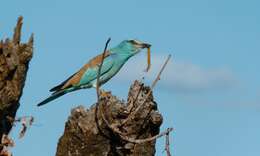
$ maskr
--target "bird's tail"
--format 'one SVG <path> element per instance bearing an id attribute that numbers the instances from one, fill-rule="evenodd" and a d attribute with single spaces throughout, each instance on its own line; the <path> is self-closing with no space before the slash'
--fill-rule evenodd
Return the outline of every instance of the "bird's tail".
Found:
<path id="1" fill-rule="evenodd" d="M 59 91 L 54 93 L 50 96 L 41 102 L 37 104 L 37 106 L 41 106 L 46 104 L 51 101 L 54 100 L 59 97 L 69 92 L 70 91 L 64 90 Z"/>

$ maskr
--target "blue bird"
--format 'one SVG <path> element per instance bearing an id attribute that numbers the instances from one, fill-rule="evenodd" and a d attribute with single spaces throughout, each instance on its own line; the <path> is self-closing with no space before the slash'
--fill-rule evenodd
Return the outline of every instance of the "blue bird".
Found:
<path id="1" fill-rule="evenodd" d="M 93 87 L 96 88 L 97 78 L 99 67 L 102 61 L 102 54 L 101 54 L 91 59 L 87 64 L 86 64 L 77 72 L 60 84 L 49 90 L 53 92 L 50 96 L 38 104 L 36 106 L 41 106 L 63 95 L 80 89 L 91 88 Z M 137 40 L 125 40 L 115 47 L 108 50 L 105 53 L 102 67 L 100 71 L 100 76 L 99 81 L 100 85 L 104 84 L 114 76 L 122 67 L 127 61 L 130 58 L 136 54 L 141 51 L 141 49 L 147 48 L 149 50 L 151 45 Z"/>

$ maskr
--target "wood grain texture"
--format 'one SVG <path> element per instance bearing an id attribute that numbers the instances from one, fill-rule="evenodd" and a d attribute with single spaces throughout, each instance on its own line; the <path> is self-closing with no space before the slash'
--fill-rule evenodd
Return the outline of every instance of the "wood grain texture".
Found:
<path id="1" fill-rule="evenodd" d="M 15 118 L 16 112 L 20 105 L 19 101 L 22 94 L 28 68 L 29 62 L 31 60 L 33 52 L 33 34 L 27 43 L 21 43 L 21 36 L 22 22 L 23 18 L 19 16 L 14 32 L 13 39 L 6 39 L 0 42 L 0 137 L 2 138 L 3 134 L 8 134 L 13 125 L 10 122 L 7 117 Z"/>
<path id="2" fill-rule="evenodd" d="M 66 123 L 64 133 L 59 140 L 57 148 L 56 156 L 62 156 L 66 155 L 77 156 L 139 156 L 151 156 L 155 155 L 155 140 L 139 144 L 130 143 L 124 140 L 108 128 L 101 116 L 100 108 L 97 115 L 99 127 L 95 121 L 95 111 L 96 103 L 90 109 L 86 109 L 82 106 L 75 108 L 71 111 L 71 115 Z M 142 139 L 154 136 L 159 134 L 159 128 L 162 123 L 162 115 L 158 112 L 156 103 L 154 100 L 152 95 L 150 95 L 147 101 L 135 116 L 121 127 L 118 127 L 121 131 L 129 137 L 136 139 Z M 127 102 L 120 100 L 108 93 L 105 97 L 101 97 L 100 106 L 104 107 L 105 116 L 111 125 L 120 125 L 123 120 L 127 118 L 129 114 L 128 110 L 134 111 L 139 104 L 143 101 L 150 89 L 150 88 L 137 81 L 136 80 L 130 89 Z M 129 107 L 133 107 L 130 110 Z M 135 102 L 133 106 L 133 101 Z"/>

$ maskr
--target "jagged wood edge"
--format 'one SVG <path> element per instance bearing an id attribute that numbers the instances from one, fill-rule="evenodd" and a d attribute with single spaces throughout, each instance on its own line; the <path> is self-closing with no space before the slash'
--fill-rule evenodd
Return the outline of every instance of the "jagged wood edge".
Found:
<path id="1" fill-rule="evenodd" d="M 101 116 L 105 123 L 112 131 L 120 136 L 120 138 L 124 140 L 132 143 L 136 143 L 138 144 L 148 142 L 156 139 L 165 135 L 167 140 L 168 140 L 169 134 L 173 129 L 174 128 L 168 128 L 166 131 L 152 137 L 151 137 L 144 139 L 136 139 L 128 137 L 123 133 L 116 127 L 109 124 L 109 123 L 105 117 L 103 110 L 102 108 L 101 110 Z M 143 105 L 146 101 L 152 92 L 152 90 L 160 79 L 160 77 L 167 64 L 171 57 L 171 55 L 169 55 L 167 59 L 161 69 L 156 78 L 153 82 L 151 88 L 151 89 L 148 93 L 143 103 L 141 103 L 133 113 L 131 113 L 124 123 L 130 119 L 132 115 L 133 117 Z M 97 98 L 98 100 L 95 111 L 95 115 L 97 118 L 97 111 L 99 106 L 100 100 L 100 88 L 99 83 L 100 73 L 103 63 L 105 54 L 108 44 L 109 43 L 111 39 L 109 38 L 106 43 L 103 54 L 102 55 L 101 63 L 99 67 L 97 78 L 96 88 Z M 167 149 L 169 149 L 166 145 L 166 148 L 167 154 L 171 152 Z M 97 126 L 99 125 L 96 119 L 96 122 Z M 138 97 L 139 96 L 135 97 L 138 98 Z M 140 88 L 142 88 L 141 86 Z"/>

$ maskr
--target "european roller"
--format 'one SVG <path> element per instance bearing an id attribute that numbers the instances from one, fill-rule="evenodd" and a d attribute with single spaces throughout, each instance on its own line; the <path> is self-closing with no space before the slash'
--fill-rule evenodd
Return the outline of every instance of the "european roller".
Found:
<path id="1" fill-rule="evenodd" d="M 50 96 L 38 104 L 37 106 L 41 106 L 59 97 L 71 92 L 82 89 L 96 87 L 98 71 L 99 71 L 99 67 L 102 61 L 102 54 L 101 54 L 93 58 L 78 71 L 60 84 L 50 89 L 50 92 L 54 92 Z M 117 74 L 118 72 L 127 61 L 130 58 L 141 51 L 142 49 L 147 48 L 149 51 L 151 45 L 137 40 L 125 40 L 115 47 L 110 49 L 105 52 L 103 63 L 100 72 L 99 84 L 101 85 L 105 83 L 110 80 L 113 76 Z"/>

